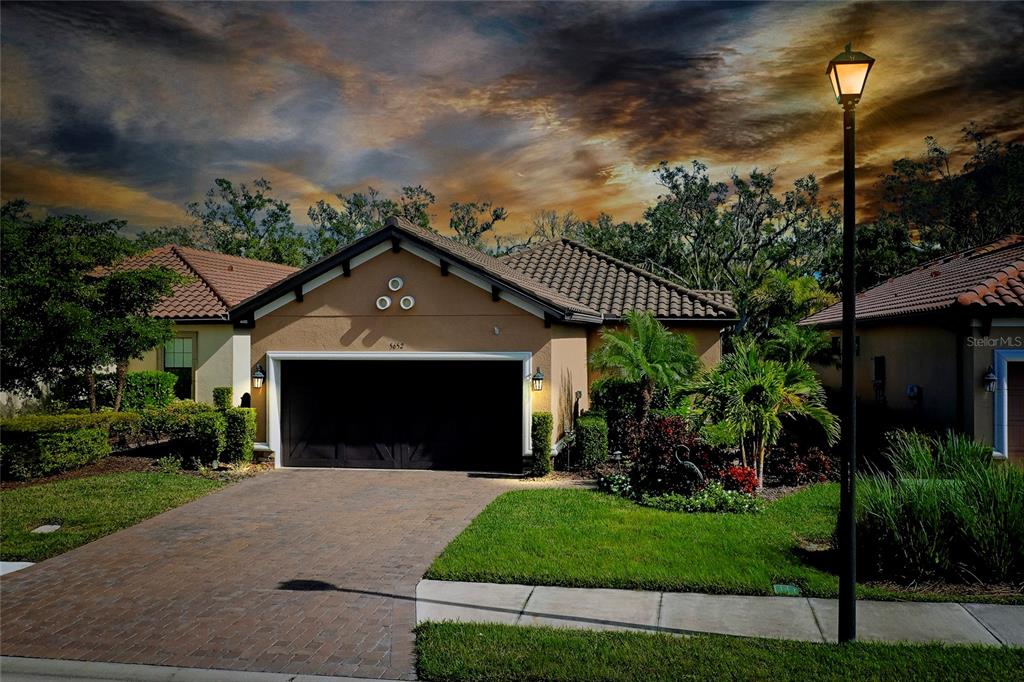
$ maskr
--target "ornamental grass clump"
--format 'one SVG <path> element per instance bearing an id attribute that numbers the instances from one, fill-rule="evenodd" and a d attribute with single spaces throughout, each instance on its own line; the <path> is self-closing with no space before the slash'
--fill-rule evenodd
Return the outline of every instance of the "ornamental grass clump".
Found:
<path id="1" fill-rule="evenodd" d="M 952 433 L 942 438 L 932 438 L 915 432 L 899 431 L 891 435 L 887 458 L 892 472 L 877 472 L 859 477 L 857 519 L 862 569 L 870 577 L 904 581 L 939 580 L 978 582 L 1021 582 L 1024 575 L 1024 470 L 991 459 L 991 447 Z"/>

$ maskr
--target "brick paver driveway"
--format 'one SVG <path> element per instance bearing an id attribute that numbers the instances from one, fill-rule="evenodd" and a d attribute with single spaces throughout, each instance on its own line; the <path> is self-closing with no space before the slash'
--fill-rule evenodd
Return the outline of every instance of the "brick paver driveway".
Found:
<path id="1" fill-rule="evenodd" d="M 510 482 L 449 472 L 326 470 L 276 471 L 243 482 L 0 580 L 3 622 L 0 649 L 6 655 L 296 673 L 413 678 L 414 587 L 433 558 L 494 497 L 508 487 Z"/>

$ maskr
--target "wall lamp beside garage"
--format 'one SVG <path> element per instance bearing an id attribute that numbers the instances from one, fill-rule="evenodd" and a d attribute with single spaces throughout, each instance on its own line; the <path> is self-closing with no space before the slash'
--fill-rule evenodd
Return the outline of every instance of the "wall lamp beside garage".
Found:
<path id="1" fill-rule="evenodd" d="M 258 363 L 252 375 L 252 386 L 254 389 L 258 389 L 262 387 L 264 382 L 265 377 L 265 373 L 261 365 Z"/>
<path id="2" fill-rule="evenodd" d="M 989 366 L 983 378 L 983 384 L 986 392 L 993 393 L 996 391 L 998 377 L 997 377 L 992 366 Z"/>
<path id="3" fill-rule="evenodd" d="M 532 389 L 535 391 L 542 391 L 543 389 L 544 375 L 542 371 L 538 369 L 532 376 Z"/>

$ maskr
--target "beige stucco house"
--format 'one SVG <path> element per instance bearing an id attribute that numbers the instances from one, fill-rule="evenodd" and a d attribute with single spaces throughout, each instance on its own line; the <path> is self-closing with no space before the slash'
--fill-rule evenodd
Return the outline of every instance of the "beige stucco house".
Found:
<path id="1" fill-rule="evenodd" d="M 712 365 L 721 355 L 721 332 L 735 321 L 736 313 L 729 293 L 690 290 L 566 239 L 548 242 L 499 260 L 396 218 L 385 227 L 303 270 L 178 247 L 162 247 L 136 260 L 176 268 L 192 277 L 154 313 L 176 321 L 176 338 L 132 365 L 131 369 L 165 369 L 179 374 L 181 396 L 210 402 L 214 386 L 233 386 L 235 398 L 257 409 L 259 446 L 273 452 L 277 466 L 429 467 L 519 472 L 530 453 L 531 413 L 543 411 L 554 414 L 556 439 L 566 428 L 579 392 L 580 407 L 586 410 L 590 380 L 587 361 L 605 325 L 620 325 L 627 310 L 649 310 L 674 330 L 691 335 L 704 362 Z"/>
<path id="2" fill-rule="evenodd" d="M 936 430 L 955 429 L 993 445 L 993 457 L 1024 463 L 1024 236 L 1013 235 L 980 247 L 937 259 L 857 294 L 857 348 L 856 383 L 860 404 L 882 406 L 902 416 L 901 421 Z M 838 303 L 802 321 L 830 331 L 838 351 L 843 303 Z M 818 369 L 825 385 L 837 389 L 842 385 L 839 367 L 822 365 Z"/>

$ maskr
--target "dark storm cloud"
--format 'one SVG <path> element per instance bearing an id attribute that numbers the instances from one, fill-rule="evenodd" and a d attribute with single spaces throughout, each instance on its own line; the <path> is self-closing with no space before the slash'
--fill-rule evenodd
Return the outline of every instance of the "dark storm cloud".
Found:
<path id="1" fill-rule="evenodd" d="M 231 53 L 229 47 L 215 36 L 203 32 L 181 17 L 168 11 L 160 5 L 146 2 L 4 2 L 5 15 L 23 16 L 51 30 L 64 31 L 75 36 L 90 35 L 115 43 L 170 52 L 177 57 L 187 56 L 197 59 L 211 59 Z"/>
<path id="2" fill-rule="evenodd" d="M 830 99 L 823 66 L 848 41 L 879 58 L 858 113 L 862 187 L 867 189 L 893 158 L 921 152 L 925 134 L 955 148 L 961 127 L 971 121 L 1010 140 L 1024 137 L 1024 3 L 792 3 L 103 3 L 4 3 L 1 47 L 4 198 L 24 195 L 43 205 L 118 214 L 152 224 L 182 220 L 181 209 L 221 175 L 242 181 L 265 175 L 302 217 L 310 202 L 371 183 L 388 193 L 403 184 L 424 184 L 438 194 L 439 204 L 475 198 L 505 204 L 521 223 L 540 207 L 632 218 L 658 193 L 649 170 L 656 161 L 706 160 L 716 175 L 777 167 L 780 186 L 810 172 L 822 179 L 827 195 L 837 189 L 841 113 Z"/>

